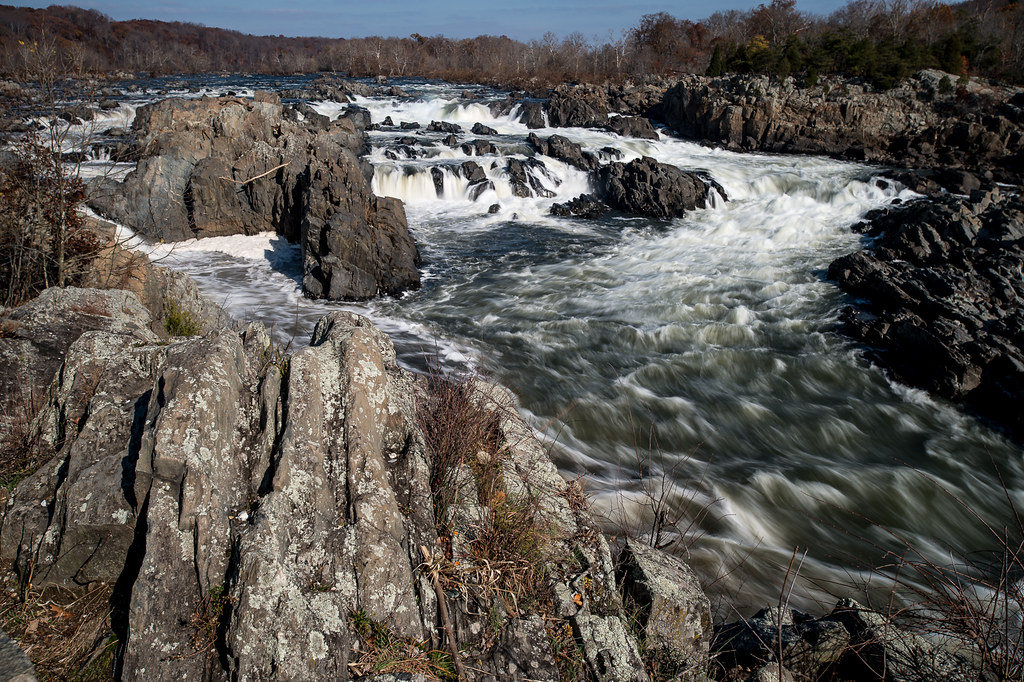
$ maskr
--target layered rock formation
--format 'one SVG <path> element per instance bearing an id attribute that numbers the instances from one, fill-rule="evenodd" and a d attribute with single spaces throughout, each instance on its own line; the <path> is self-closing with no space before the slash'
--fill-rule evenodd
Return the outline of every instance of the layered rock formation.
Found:
<path id="1" fill-rule="evenodd" d="M 304 255 L 303 288 L 309 296 L 339 299 L 365 299 L 381 294 L 395 295 L 419 285 L 419 254 L 408 230 L 403 205 L 395 199 L 376 197 L 369 188 L 369 167 L 356 156 L 364 150 L 364 119 L 358 110 L 331 122 L 282 105 L 276 96 L 258 94 L 254 101 L 234 98 L 172 99 L 139 108 L 133 126 L 138 167 L 120 183 L 105 181 L 90 194 L 90 205 L 100 213 L 133 228 L 150 239 L 172 241 L 195 238 L 274 231 L 291 240 L 302 240 Z"/>
<path id="2" fill-rule="evenodd" d="M 1021 150 L 1024 145 L 1024 96 L 1019 89 L 973 84 L 961 92 L 940 93 L 941 75 L 937 72 L 923 72 L 887 91 L 877 92 L 855 80 L 824 80 L 814 87 L 800 88 L 793 78 L 780 84 L 766 76 L 735 76 L 720 78 L 685 76 L 666 93 L 659 114 L 667 126 L 683 136 L 725 146 L 734 150 L 821 154 L 891 164 L 904 167 L 962 167 L 992 172 L 994 179 L 1017 183 L 1024 164 Z"/>
<path id="3" fill-rule="evenodd" d="M 941 195 L 872 213 L 857 229 L 872 237 L 870 248 L 836 260 L 829 268 L 829 277 L 860 300 L 858 309 L 849 309 L 844 316 L 844 331 L 872 347 L 871 356 L 900 381 L 964 403 L 1005 428 L 1018 439 L 1024 437 L 1024 276 L 1020 271 L 1024 255 L 1024 205 L 1018 197 L 1006 196 L 996 189 L 986 192 L 977 190 L 968 197 Z"/>
<path id="4" fill-rule="evenodd" d="M 401 648 L 401 660 L 385 671 L 395 675 L 434 660 L 462 666 L 464 679 L 556 680 L 567 660 L 598 680 L 647 680 L 635 634 L 628 628 L 609 549 L 576 490 L 562 480 L 503 389 L 471 383 L 462 386 L 495 435 L 456 470 L 447 491 L 457 491 L 438 525 L 436 478 L 440 453 L 430 443 L 422 409 L 438 405 L 426 381 L 398 368 L 391 342 L 365 319 L 339 311 L 319 321 L 309 346 L 288 357 L 279 354 L 260 324 L 161 343 L 150 333 L 146 310 L 136 303 L 131 313 L 139 329 L 86 332 L 71 344 L 33 427 L 32 448 L 50 461 L 16 488 L 4 507 L 0 531 L 0 561 L 34 586 L 81 590 L 104 584 L 111 586 L 119 674 L 125 679 L 347 679 L 376 670 L 384 643 Z M 650 550 L 634 547 L 631 568 L 621 578 L 673 665 L 697 673 L 706 668 L 710 623 L 707 601 L 690 572 Z M 521 526 L 504 525 L 515 518 L 538 529 L 525 548 L 533 562 L 486 561 L 478 551 L 482 538 L 496 528 L 498 546 L 513 545 Z M 449 636 L 456 642 L 458 664 L 446 650 Z M 537 582 L 507 578 L 525 569 Z M 495 467 L 486 487 L 479 467 Z M 682 575 L 687 586 L 665 588 Z"/>

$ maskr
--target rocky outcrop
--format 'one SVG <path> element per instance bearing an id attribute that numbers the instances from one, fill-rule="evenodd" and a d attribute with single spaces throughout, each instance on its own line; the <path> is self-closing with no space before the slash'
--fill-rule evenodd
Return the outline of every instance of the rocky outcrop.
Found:
<path id="1" fill-rule="evenodd" d="M 724 200 L 725 196 L 724 190 L 705 175 L 682 170 L 672 165 L 660 163 L 651 157 L 643 157 L 627 163 L 617 162 L 601 167 L 596 173 L 595 185 L 598 196 L 612 208 L 634 214 L 653 218 L 666 219 L 680 217 L 688 211 L 707 207 L 711 188 L 715 189 Z"/>
<path id="2" fill-rule="evenodd" d="M 540 138 L 534 133 L 530 133 L 527 138 L 527 143 L 539 153 L 562 161 L 581 170 L 588 171 L 595 170 L 600 166 L 600 162 L 596 155 L 590 152 L 584 152 L 580 144 L 575 143 L 560 135 L 553 135 L 545 140 Z"/>
<path id="3" fill-rule="evenodd" d="M 976 653 L 967 642 L 925 636 L 909 628 L 902 627 L 886 616 L 849 599 L 839 600 L 831 613 L 819 618 L 786 609 L 772 608 L 762 610 L 750 618 L 715 627 L 713 647 L 719 679 L 754 681 L 779 678 L 780 664 L 783 678 L 802 680 L 832 679 L 883 680 L 894 682 L 916 682 L 924 680 L 948 680 L 952 682 L 987 679 Z"/>
<path id="4" fill-rule="evenodd" d="M 594 196 L 590 194 L 583 194 L 565 203 L 556 203 L 551 206 L 550 213 L 553 215 L 562 217 L 575 216 L 587 219 L 601 219 L 609 212 L 609 207 Z"/>
<path id="5" fill-rule="evenodd" d="M 721 78 L 686 76 L 666 92 L 659 115 L 669 127 L 683 136 L 725 146 L 737 150 L 821 154 L 912 167 L 961 167 L 994 173 L 994 178 L 1017 184 L 1023 166 L 1020 150 L 1024 144 L 1024 113 L 1019 89 L 990 86 L 972 82 L 961 92 L 940 93 L 940 72 L 923 72 L 889 90 L 877 92 L 858 80 L 824 80 L 813 87 L 801 88 L 793 78 L 779 83 L 765 76 L 733 76 Z"/>
<path id="6" fill-rule="evenodd" d="M 648 119 L 642 117 L 616 116 L 610 118 L 608 124 L 604 127 L 608 130 L 624 137 L 634 137 L 644 139 L 656 140 L 659 139 L 657 133 Z"/>
<path id="7" fill-rule="evenodd" d="M 598 86 L 561 84 L 549 94 L 545 107 L 550 125 L 554 127 L 604 127 L 608 122 L 607 96 L 604 89 Z"/>
<path id="8" fill-rule="evenodd" d="M 303 287 L 309 296 L 361 300 L 381 293 L 394 295 L 419 286 L 418 252 L 409 233 L 402 204 L 374 196 L 369 187 L 369 168 L 356 157 L 364 150 L 365 112 L 357 110 L 330 122 L 284 107 L 276 96 L 260 95 L 251 101 L 234 98 L 184 100 L 172 99 L 139 108 L 133 127 L 138 166 L 122 183 L 105 181 L 90 194 L 90 205 L 102 214 L 127 225 L 151 239 L 171 241 L 203 237 L 275 231 L 293 241 L 301 239 L 304 245 Z"/>
<path id="9" fill-rule="evenodd" d="M 0 679 L 10 682 L 36 682 L 37 678 L 32 664 L 25 652 L 15 643 L 9 639 L 4 632 L 0 629 Z"/>
<path id="10" fill-rule="evenodd" d="M 676 558 L 658 551 L 645 544 L 628 538 L 619 557 L 618 568 L 623 595 L 638 607 L 638 625 L 642 630 L 646 654 L 663 677 L 670 679 L 696 679 L 706 674 L 712 630 L 710 615 L 710 604 L 701 587 L 697 577 L 688 566 Z"/>
<path id="11" fill-rule="evenodd" d="M 73 591 L 111 584 L 120 675 L 127 679 L 345 679 L 371 673 L 394 646 L 402 655 L 386 672 L 399 676 L 433 662 L 451 667 L 449 636 L 471 679 L 556 680 L 565 661 L 599 681 L 647 680 L 637 642 L 627 625 L 610 552 L 576 488 L 566 484 L 517 412 L 508 391 L 474 382 L 459 385 L 462 409 L 474 410 L 490 434 L 446 480 L 457 494 L 440 508 L 436 484 L 442 453 L 423 414 L 438 407 L 438 387 L 398 367 L 391 341 L 362 317 L 338 311 L 317 324 L 309 346 L 286 358 L 279 353 L 260 324 L 162 343 L 147 334 L 146 310 L 136 303 L 135 317 L 143 336 L 122 331 L 84 333 L 70 346 L 33 427 L 32 448 L 50 461 L 15 488 L 0 517 L 0 561 L 37 587 L 58 586 Z M 488 536 L 503 560 L 486 560 L 479 547 Z M 506 554 L 510 545 L 529 555 Z"/>
<path id="12" fill-rule="evenodd" d="M 1019 198 L 1004 196 L 997 189 L 987 192 L 977 190 L 968 197 L 941 196 L 871 213 L 858 228 L 873 239 L 869 249 L 840 258 L 831 264 L 828 276 L 860 301 L 844 314 L 844 331 L 872 348 L 871 356 L 898 380 L 961 402 L 1002 426 L 1018 439 L 1024 437 L 1024 293 L 1021 263 L 1024 258 L 1024 206 Z"/>

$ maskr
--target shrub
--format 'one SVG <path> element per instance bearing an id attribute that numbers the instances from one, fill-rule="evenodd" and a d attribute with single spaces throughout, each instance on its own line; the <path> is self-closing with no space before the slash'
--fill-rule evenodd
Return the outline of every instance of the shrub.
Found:
<path id="1" fill-rule="evenodd" d="M 176 301 L 169 299 L 165 301 L 164 329 L 172 337 L 191 336 L 200 335 L 202 326 L 201 322 L 195 314 L 179 305 Z"/>
<path id="2" fill-rule="evenodd" d="M 551 548 L 537 501 L 524 494 L 510 493 L 504 477 L 511 450 L 503 440 L 500 410 L 481 389 L 482 385 L 474 376 L 447 377 L 435 370 L 428 376 L 427 389 L 418 409 L 418 418 L 431 458 L 431 489 L 434 505 L 434 518 L 439 538 L 445 543 L 450 564 L 446 575 L 459 584 L 472 586 L 479 596 L 499 598 L 510 613 L 518 612 L 520 602 L 535 602 L 543 589 L 545 565 Z"/>
<path id="3" fill-rule="evenodd" d="M 48 286 L 63 286 L 73 283 L 85 273 L 85 264 L 101 248 L 98 236 L 86 228 L 80 208 L 85 196 L 84 185 L 76 173 L 64 166 L 57 154 L 34 133 L 28 133 L 14 145 L 12 154 L 0 168 L 0 276 L 4 306 L 15 306 L 33 297 Z"/>

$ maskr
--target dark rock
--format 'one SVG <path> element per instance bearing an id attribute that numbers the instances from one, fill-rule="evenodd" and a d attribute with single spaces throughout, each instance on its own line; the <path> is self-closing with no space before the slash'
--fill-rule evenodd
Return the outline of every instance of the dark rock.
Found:
<path id="1" fill-rule="evenodd" d="M 547 127 L 547 123 L 544 116 L 543 106 L 540 102 L 532 101 L 526 101 L 519 104 L 519 120 L 531 129 L 537 129 Z"/>
<path id="2" fill-rule="evenodd" d="M 486 173 L 480 165 L 472 161 L 467 161 L 460 165 L 460 172 L 463 177 L 469 180 L 470 184 L 481 182 L 486 179 Z"/>
<path id="3" fill-rule="evenodd" d="M 531 158 L 523 160 L 511 158 L 507 162 L 505 169 L 509 179 L 509 183 L 513 194 L 520 197 L 541 196 L 550 198 L 554 196 L 553 192 L 547 189 L 536 176 L 543 175 L 557 184 L 557 180 L 550 175 L 542 161 Z"/>
<path id="4" fill-rule="evenodd" d="M 726 78 L 686 76 L 665 93 L 660 111 L 661 119 L 679 135 L 742 150 L 819 154 L 912 167 L 968 168 L 967 176 L 955 178 L 956 170 L 942 173 L 948 177 L 935 180 L 939 186 L 961 193 L 974 188 L 973 172 L 992 172 L 994 178 L 1012 183 L 1019 175 L 1011 155 L 1018 149 L 1007 144 L 1021 129 L 1021 124 L 1003 113 L 1016 90 L 972 82 L 968 85 L 978 94 L 974 102 L 957 102 L 950 96 L 921 100 L 917 94 L 936 72 L 922 72 L 886 91 L 876 91 L 855 79 L 824 79 L 814 88 L 797 88 L 791 81 L 777 82 L 765 76 L 733 76 Z"/>
<path id="5" fill-rule="evenodd" d="M 390 116 L 386 116 L 383 120 L 380 125 L 383 127 L 394 127 L 394 123 L 391 117 Z"/>
<path id="6" fill-rule="evenodd" d="M 608 122 L 607 96 L 602 89 L 594 86 L 570 86 L 562 83 L 553 90 L 546 103 L 545 107 L 550 125 L 554 127 L 604 127 Z"/>
<path id="7" fill-rule="evenodd" d="M 863 312 L 851 311 L 843 315 L 845 333 L 872 346 L 872 356 L 898 380 L 962 402 L 978 414 L 1007 429 L 1014 438 L 1024 437 L 1024 379 L 1016 369 L 1016 362 L 1024 356 L 1018 331 L 1024 284 L 1019 265 L 1024 256 L 1024 204 L 995 190 L 986 193 L 975 189 L 968 198 L 944 194 L 869 215 L 866 232 L 874 237 L 869 249 L 839 258 L 830 265 L 828 275 L 844 290 L 860 299 Z"/>
<path id="8" fill-rule="evenodd" d="M 687 211 L 707 206 L 710 186 L 701 175 L 693 172 L 685 172 L 674 166 L 660 163 L 648 156 L 627 163 L 616 162 L 600 168 L 596 174 L 597 195 L 612 208 L 633 214 L 662 219 L 680 217 Z"/>
<path id="9" fill-rule="evenodd" d="M 78 125 L 85 121 L 94 121 L 96 114 L 96 110 L 83 104 L 84 105 L 76 105 L 64 108 L 56 115 L 63 120 Z"/>
<path id="10" fill-rule="evenodd" d="M 530 133 L 526 141 L 543 155 L 558 159 L 581 170 L 590 171 L 599 167 L 600 163 L 596 156 L 589 152 L 583 152 L 581 145 L 575 143 L 560 135 L 553 135 L 546 140 L 541 140 L 535 133 Z"/>
<path id="11" fill-rule="evenodd" d="M 443 145 L 453 148 L 459 144 L 459 139 L 454 135 L 450 134 L 441 140 Z"/>
<path id="12" fill-rule="evenodd" d="M 472 128 L 471 131 L 474 135 L 489 135 L 493 136 L 498 134 L 496 130 L 490 127 L 477 122 Z"/>
<path id="13" fill-rule="evenodd" d="M 624 157 L 624 153 L 620 150 L 613 147 L 603 147 L 600 151 L 600 158 L 605 160 L 614 161 L 620 160 Z"/>
<path id="14" fill-rule="evenodd" d="M 435 132 L 439 132 L 447 134 L 459 134 L 463 132 L 463 130 L 461 126 L 457 124 L 441 121 L 431 121 L 427 128 L 428 131 Z"/>
<path id="15" fill-rule="evenodd" d="M 557 203 L 552 205 L 550 211 L 552 215 L 560 216 L 564 217 L 573 216 L 589 219 L 600 219 L 604 217 L 610 209 L 607 205 L 600 201 L 594 196 L 590 194 L 583 194 L 565 203 Z"/>
<path id="16" fill-rule="evenodd" d="M 349 105 L 340 116 L 352 122 L 357 132 L 361 133 L 367 129 L 371 124 L 371 114 L 366 108 L 353 105 Z"/>
<path id="17" fill-rule="evenodd" d="M 440 198 L 444 196 L 444 172 L 441 168 L 433 167 L 430 170 L 431 177 L 435 188 L 436 196 Z"/>
<path id="18" fill-rule="evenodd" d="M 464 143 L 460 146 L 464 154 L 480 156 L 497 154 L 497 148 L 489 141 L 477 139 L 470 142 Z"/>
<path id="19" fill-rule="evenodd" d="M 655 140 L 659 139 L 656 132 L 648 119 L 640 117 L 634 117 L 616 116 L 610 118 L 608 123 L 606 129 L 621 136 Z"/>
<path id="20" fill-rule="evenodd" d="M 847 679 L 885 679 L 900 682 L 922 680 L 945 680 L 951 682 L 972 682 L 982 678 L 977 667 L 961 654 L 969 652 L 962 642 L 947 650 L 940 641 L 932 641 L 921 635 L 898 627 L 883 615 L 866 608 L 849 599 L 839 601 L 827 619 L 845 627 L 851 638 L 844 660 L 839 663 Z"/>
<path id="21" fill-rule="evenodd" d="M 471 201 L 477 201 L 484 192 L 495 189 L 492 181 L 485 179 L 472 183 L 468 186 L 467 192 L 468 196 Z"/>
<path id="22" fill-rule="evenodd" d="M 413 130 L 418 129 L 422 126 L 417 122 L 406 122 L 404 121 L 399 124 L 400 129 L 405 130 Z"/>
<path id="23" fill-rule="evenodd" d="M 493 204 L 489 206 L 488 210 L 488 214 L 496 214 L 500 211 L 501 207 L 500 204 Z"/>

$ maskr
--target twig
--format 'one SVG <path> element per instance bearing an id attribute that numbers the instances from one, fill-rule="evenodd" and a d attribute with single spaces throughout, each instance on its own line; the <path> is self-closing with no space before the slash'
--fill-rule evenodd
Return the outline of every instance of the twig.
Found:
<path id="1" fill-rule="evenodd" d="M 263 177 L 267 176 L 276 171 L 289 165 L 291 162 L 285 162 L 263 173 L 243 181 L 238 181 L 222 176 L 218 179 L 220 179 L 237 184 L 241 187 Z"/>
<path id="2" fill-rule="evenodd" d="M 451 622 L 444 594 L 439 581 L 437 566 L 431 563 L 431 555 L 429 550 L 424 544 L 420 548 L 426 564 L 429 568 L 433 585 L 439 605 L 443 623 L 446 633 L 450 651 L 457 671 L 458 680 L 468 680 L 455 639 L 455 635 Z"/>

